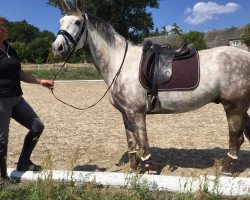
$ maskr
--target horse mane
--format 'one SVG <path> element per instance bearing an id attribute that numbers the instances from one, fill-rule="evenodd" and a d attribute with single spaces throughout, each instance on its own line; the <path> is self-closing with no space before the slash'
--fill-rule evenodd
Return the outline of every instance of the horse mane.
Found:
<path id="1" fill-rule="evenodd" d="M 100 36 L 111 45 L 113 46 L 115 43 L 115 39 L 116 41 L 115 35 L 118 34 L 110 23 L 106 22 L 95 16 L 91 14 L 87 13 L 88 18 L 91 23 L 94 27 Z"/>
<path id="2" fill-rule="evenodd" d="M 94 27 L 100 36 L 112 46 L 116 45 L 115 44 L 115 39 L 116 41 L 115 35 L 120 34 L 118 34 L 110 23 L 106 22 L 99 18 L 89 13 L 86 13 L 90 22 Z M 72 8 L 67 12 L 67 15 L 74 15 L 80 17 L 84 16 L 83 15 L 78 9 Z"/>

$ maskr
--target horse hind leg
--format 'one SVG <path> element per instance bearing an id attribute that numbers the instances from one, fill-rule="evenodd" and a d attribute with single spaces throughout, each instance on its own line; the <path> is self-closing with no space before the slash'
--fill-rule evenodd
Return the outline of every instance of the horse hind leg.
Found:
<path id="1" fill-rule="evenodd" d="M 240 148 L 240 147 L 244 141 L 243 130 L 245 128 L 245 124 L 244 122 L 247 109 L 245 105 L 235 104 L 230 104 L 226 103 L 228 104 L 223 104 L 226 114 L 228 123 L 229 131 L 229 151 L 226 159 L 221 170 L 221 173 L 227 175 L 231 175 L 234 173 L 235 167 L 237 161 Z"/>
<path id="2" fill-rule="evenodd" d="M 243 126 L 243 130 L 244 134 L 250 143 L 250 118 L 248 114 L 249 113 L 245 113 L 243 120 L 244 124 Z"/>

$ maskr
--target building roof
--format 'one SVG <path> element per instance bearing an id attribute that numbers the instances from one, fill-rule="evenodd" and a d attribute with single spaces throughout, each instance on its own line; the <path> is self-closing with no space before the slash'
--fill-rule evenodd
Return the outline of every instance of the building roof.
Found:
<path id="1" fill-rule="evenodd" d="M 206 32 L 205 36 L 205 40 L 206 42 L 207 48 L 211 48 L 221 46 L 228 46 L 228 42 L 231 40 L 235 40 L 240 39 L 242 34 L 244 33 L 245 27 L 237 28 L 233 28 L 235 27 L 227 29 L 219 30 L 213 30 Z"/>
<path id="2" fill-rule="evenodd" d="M 181 39 L 179 35 L 177 34 L 172 34 L 170 35 L 165 35 L 153 37 L 146 38 L 143 40 L 143 44 L 144 43 L 149 40 L 151 40 L 153 42 L 163 46 L 173 46 L 173 45 L 181 43 Z"/>

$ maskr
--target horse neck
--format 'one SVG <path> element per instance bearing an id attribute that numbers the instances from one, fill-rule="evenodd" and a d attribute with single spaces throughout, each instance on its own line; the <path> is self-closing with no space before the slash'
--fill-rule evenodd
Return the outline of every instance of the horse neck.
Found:
<path id="1" fill-rule="evenodd" d="M 117 33 L 114 31 L 110 37 L 112 37 L 112 39 L 107 35 L 105 37 L 99 33 L 97 29 L 95 29 L 93 25 L 89 24 L 90 28 L 88 29 L 89 31 L 87 44 L 89 48 L 92 59 L 94 64 L 97 69 L 101 74 L 106 84 L 110 85 L 122 62 L 122 61 L 124 54 L 126 43 L 125 39 Z M 112 44 L 110 43 L 111 39 L 112 40 Z"/>

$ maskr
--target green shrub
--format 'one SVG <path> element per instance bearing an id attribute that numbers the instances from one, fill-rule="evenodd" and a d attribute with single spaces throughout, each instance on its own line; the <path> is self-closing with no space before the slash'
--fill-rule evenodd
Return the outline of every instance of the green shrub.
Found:
<path id="1" fill-rule="evenodd" d="M 80 67 L 74 68 L 66 67 L 62 69 L 56 78 L 56 80 L 98 80 L 103 78 L 101 76 L 94 67 Z M 25 71 L 35 76 L 45 79 L 53 79 L 54 77 L 58 72 L 60 68 L 44 68 L 40 67 L 42 68 L 25 68 Z"/>

